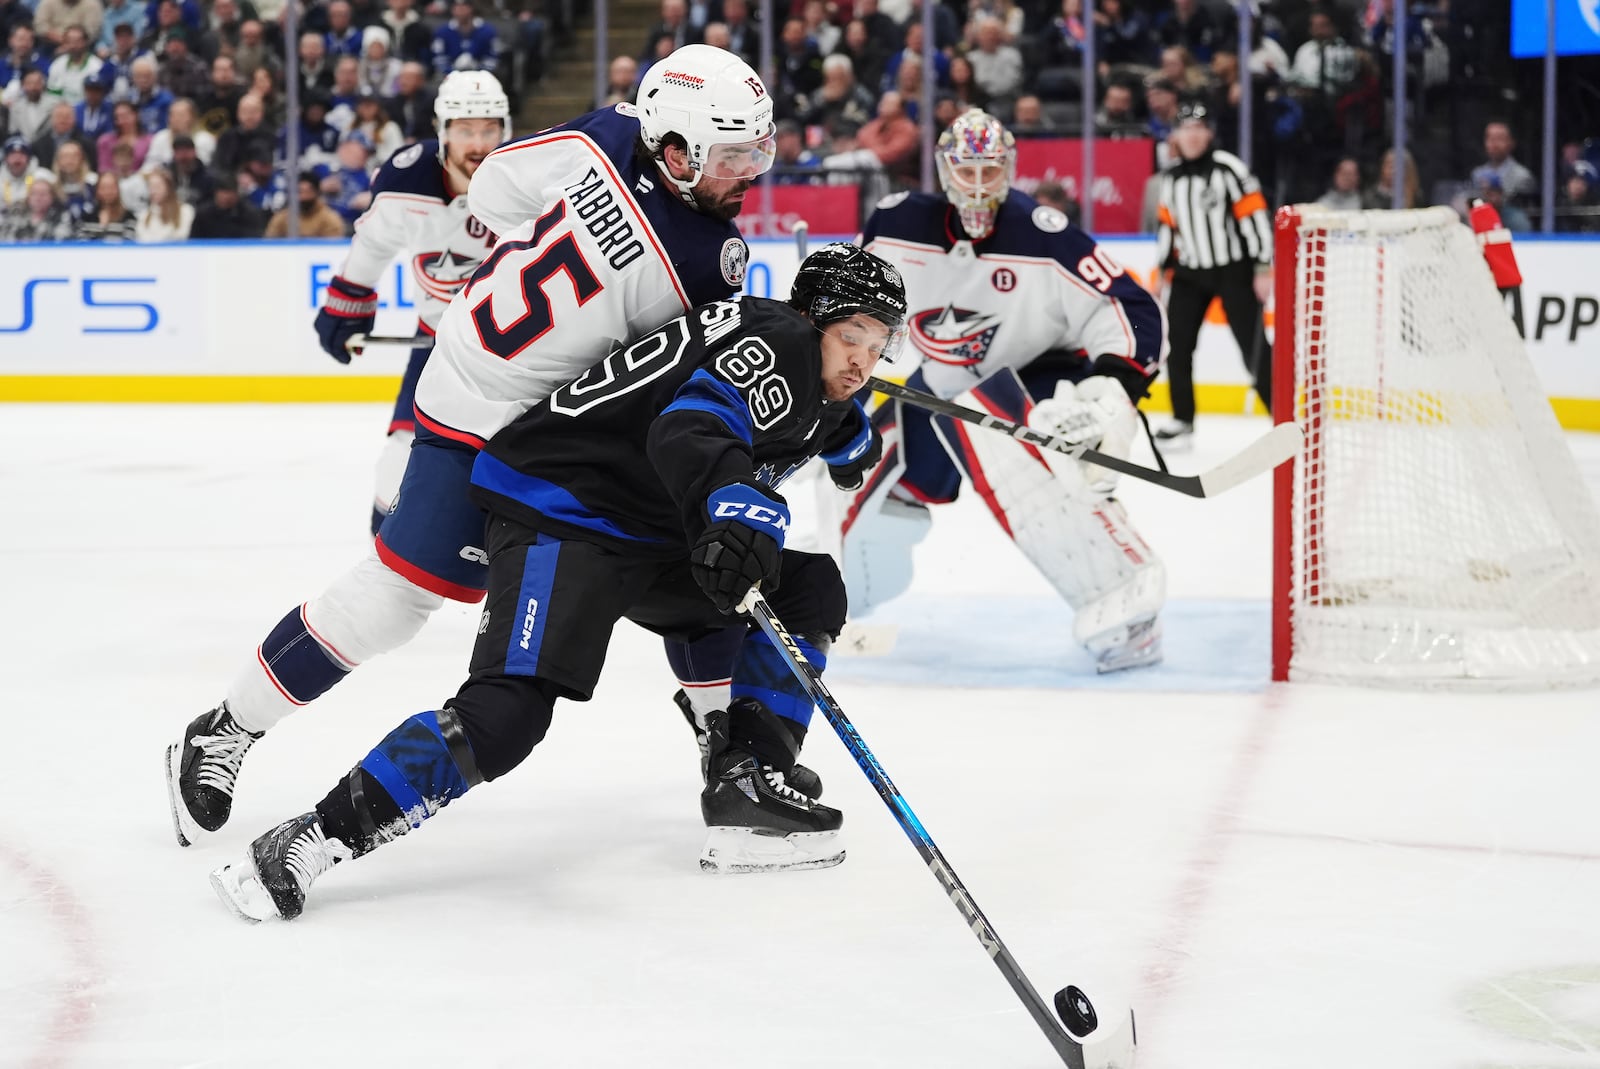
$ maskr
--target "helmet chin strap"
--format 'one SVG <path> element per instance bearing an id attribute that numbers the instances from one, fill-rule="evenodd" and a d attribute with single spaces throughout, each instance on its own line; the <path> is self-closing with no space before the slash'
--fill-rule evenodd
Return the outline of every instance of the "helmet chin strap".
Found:
<path id="1" fill-rule="evenodd" d="M 703 172 L 698 169 L 691 168 L 693 176 L 690 180 L 685 181 L 674 176 L 671 172 L 664 157 L 658 157 L 656 162 L 662 175 L 677 191 L 681 199 L 689 206 L 698 210 L 699 206 L 692 192 L 703 176 Z"/>

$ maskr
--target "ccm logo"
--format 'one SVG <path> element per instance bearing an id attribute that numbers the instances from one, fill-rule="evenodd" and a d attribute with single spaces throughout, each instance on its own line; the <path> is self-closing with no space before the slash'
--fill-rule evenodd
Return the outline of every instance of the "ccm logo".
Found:
<path id="1" fill-rule="evenodd" d="M 528 650 L 535 625 L 540 602 L 536 599 L 528 599 L 521 631 L 520 648 Z"/>
<path id="2" fill-rule="evenodd" d="M 29 332 L 41 311 L 52 320 L 83 323 L 78 330 L 84 334 L 117 333 L 140 334 L 152 332 L 161 320 L 157 307 L 148 301 L 132 299 L 136 294 L 148 297 L 155 296 L 150 288 L 158 284 L 155 277 L 98 277 L 75 279 L 64 277 L 37 277 L 26 280 L 21 287 L 20 323 L 0 325 L 0 333 L 11 334 Z M 71 297 L 58 291 L 47 296 L 39 293 L 47 287 L 66 287 L 77 292 Z M 63 303 L 73 304 L 73 310 L 64 314 Z M 9 312 L 0 312 L 0 317 L 11 320 Z M 41 300 L 47 302 L 44 309 L 37 308 Z M 98 315 L 86 310 L 98 310 Z"/>
<path id="3" fill-rule="evenodd" d="M 487 553 L 481 548 L 470 546 L 465 546 L 460 549 L 458 556 L 462 559 L 488 566 L 489 560 Z"/>
<path id="4" fill-rule="evenodd" d="M 775 509 L 758 504 L 735 502 L 722 502 L 717 505 L 712 515 L 718 519 L 732 518 L 741 516 L 752 522 L 775 527 L 783 531 L 788 530 L 788 523 L 782 513 Z"/>

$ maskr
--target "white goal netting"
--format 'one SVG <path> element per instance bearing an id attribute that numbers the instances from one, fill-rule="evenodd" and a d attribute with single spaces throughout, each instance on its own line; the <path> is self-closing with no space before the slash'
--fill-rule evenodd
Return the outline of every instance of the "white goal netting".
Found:
<path id="1" fill-rule="evenodd" d="M 1515 688 L 1580 684 L 1600 681 L 1600 517 L 1471 232 L 1448 208 L 1403 212 L 1331 213 L 1302 208 L 1292 264 L 1280 252 L 1278 270 L 1294 271 L 1293 350 L 1274 370 L 1294 382 L 1295 416 L 1306 434 L 1288 507 L 1292 544 L 1288 600 L 1289 678 L 1358 683 Z"/>

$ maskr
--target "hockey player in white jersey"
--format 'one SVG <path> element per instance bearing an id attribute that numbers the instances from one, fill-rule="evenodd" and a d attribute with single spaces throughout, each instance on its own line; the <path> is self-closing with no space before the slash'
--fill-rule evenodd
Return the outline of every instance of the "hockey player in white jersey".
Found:
<path id="1" fill-rule="evenodd" d="M 443 78 L 434 105 L 438 141 L 426 140 L 394 154 L 374 178 L 371 205 L 357 221 L 349 254 L 328 288 L 315 325 L 324 351 L 343 364 L 351 361 L 350 339 L 373 331 L 378 303 L 376 288 L 381 274 L 397 256 L 404 255 L 420 294 L 418 336 L 431 339 L 453 294 L 469 279 L 495 242 L 495 232 L 468 211 L 468 189 L 485 157 L 511 136 L 509 103 L 499 82 L 487 71 L 456 71 Z M 372 521 L 374 535 L 389 511 L 404 472 L 414 434 L 413 403 L 416 385 L 433 346 L 430 342 L 413 350 L 397 397 L 376 474 Z"/>
<path id="2" fill-rule="evenodd" d="M 1117 456 L 1126 456 L 1140 423 L 1136 409 L 1165 352 L 1165 321 L 1158 303 L 1066 216 L 1012 188 L 1016 150 L 1011 136 L 993 116 L 974 109 L 960 116 L 939 139 L 936 159 L 943 195 L 897 194 L 883 200 L 865 225 L 864 247 L 898 266 L 906 279 L 911 340 L 922 362 L 908 384 Z M 1161 656 L 1158 614 L 1165 600 L 1165 570 L 1113 495 L 1116 474 L 894 401 L 873 415 L 885 442 L 885 459 L 851 505 L 844 534 L 852 613 L 900 593 L 910 574 L 903 531 L 918 535 L 928 505 L 954 500 L 964 477 L 980 493 L 999 524 L 1075 611 L 1074 638 L 1088 649 L 1101 673 L 1155 663 Z"/>
<path id="3" fill-rule="evenodd" d="M 487 575 L 483 516 L 467 495 L 472 464 L 483 441 L 629 337 L 654 330 L 693 306 L 730 297 L 742 288 L 748 250 L 731 220 L 773 157 L 773 102 L 753 70 L 730 52 L 706 46 L 687 46 L 654 65 L 641 82 L 638 104 L 602 109 L 498 149 L 480 166 L 469 191 L 470 213 L 500 237 L 497 245 L 439 321 L 435 347 L 418 382 L 415 400 L 416 435 L 396 502 L 377 534 L 374 551 L 317 597 L 289 611 L 268 634 L 216 708 L 195 719 L 168 752 L 168 793 L 180 845 L 227 822 L 242 757 L 269 727 L 334 686 L 359 664 L 408 642 L 446 598 L 474 604 L 483 599 Z M 732 650 L 707 657 L 731 675 Z M 494 270 L 514 257 L 521 270 Z"/>

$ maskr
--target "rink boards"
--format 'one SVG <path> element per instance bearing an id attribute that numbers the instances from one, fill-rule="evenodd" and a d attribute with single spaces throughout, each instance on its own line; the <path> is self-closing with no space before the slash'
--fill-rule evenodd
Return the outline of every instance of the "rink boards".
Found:
<path id="1" fill-rule="evenodd" d="M 402 349 L 369 353 L 346 367 L 333 362 L 318 350 L 312 324 L 322 293 L 344 257 L 345 242 L 307 241 L 108 246 L 88 244 L 0 247 L 0 401 L 376 401 L 391 398 L 406 356 Z M 1530 352 L 1563 426 L 1600 431 L 1600 273 L 1592 271 L 1600 241 L 1517 239 L 1524 280 L 1521 311 Z M 1215 309 L 1201 336 L 1194 375 L 1201 409 L 1215 412 L 1245 412 L 1247 378 L 1231 335 Z M 788 240 L 754 240 L 745 289 L 758 296 L 785 295 L 799 255 Z M 415 330 L 418 292 L 402 260 L 386 270 L 380 285 L 379 332 L 406 335 Z M 1138 237 L 1103 241 L 1114 257 L 1147 286 L 1155 282 L 1155 241 Z M 1158 384 L 1151 408 L 1166 405 L 1164 384 Z"/>

